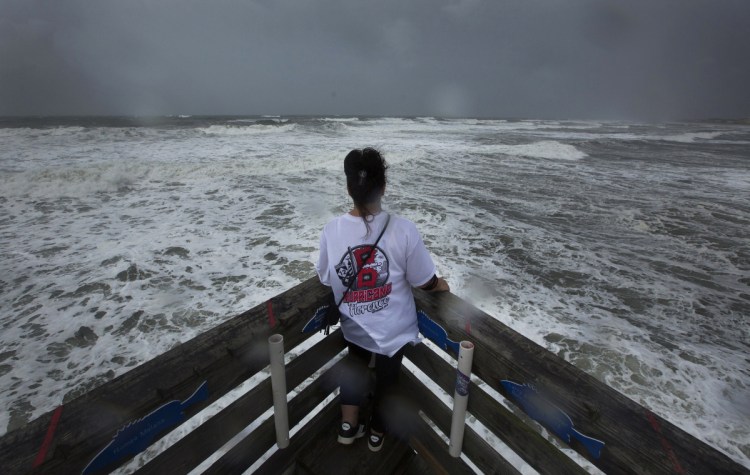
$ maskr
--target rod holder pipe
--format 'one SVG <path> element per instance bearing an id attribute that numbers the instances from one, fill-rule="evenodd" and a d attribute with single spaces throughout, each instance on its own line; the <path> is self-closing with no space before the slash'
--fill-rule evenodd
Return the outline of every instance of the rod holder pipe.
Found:
<path id="1" fill-rule="evenodd" d="M 459 351 L 457 366 L 457 374 L 454 395 L 454 401 L 450 434 L 449 452 L 452 457 L 459 457 L 462 451 L 462 447 L 465 424 L 468 396 L 474 348 L 474 344 L 468 341 L 461 341 Z"/>
<path id="2" fill-rule="evenodd" d="M 282 449 L 288 447 L 290 442 L 287 402 L 286 378 L 284 360 L 283 334 L 275 334 L 268 337 L 269 347 L 270 366 L 274 413 L 274 421 L 278 448 Z"/>

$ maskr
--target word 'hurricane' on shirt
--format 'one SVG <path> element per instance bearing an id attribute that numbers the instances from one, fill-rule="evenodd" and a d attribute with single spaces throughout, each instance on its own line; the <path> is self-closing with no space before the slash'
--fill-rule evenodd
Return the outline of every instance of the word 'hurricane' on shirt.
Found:
<path id="1" fill-rule="evenodd" d="M 357 302 L 368 302 L 384 298 L 391 294 L 392 284 L 388 283 L 384 286 L 364 290 L 350 291 L 346 296 L 345 301 L 346 303 Z"/>

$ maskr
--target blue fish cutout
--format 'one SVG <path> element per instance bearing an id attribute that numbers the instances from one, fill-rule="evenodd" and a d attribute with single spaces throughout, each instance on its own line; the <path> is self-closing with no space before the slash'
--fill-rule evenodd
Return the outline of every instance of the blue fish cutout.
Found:
<path id="1" fill-rule="evenodd" d="M 523 385 L 507 380 L 502 380 L 501 384 L 514 401 L 515 400 L 531 418 L 549 428 L 566 443 L 570 444 L 571 437 L 579 441 L 593 458 L 598 459 L 605 444 L 601 441 L 582 434 L 574 428 L 572 420 L 567 414 L 540 395 L 533 386 L 527 384 Z"/>
<path id="2" fill-rule="evenodd" d="M 189 406 L 208 399 L 208 392 L 207 381 L 204 381 L 194 393 L 183 402 L 174 400 L 163 405 L 146 416 L 130 423 L 118 430 L 110 443 L 94 457 L 81 473 L 87 474 L 99 471 L 121 460 L 137 454 L 148 448 L 155 438 L 166 430 L 175 427 L 184 420 L 184 412 Z"/>
<path id="3" fill-rule="evenodd" d="M 321 330 L 325 327 L 327 310 L 328 310 L 329 306 L 327 305 L 318 308 L 315 313 L 313 317 L 306 323 L 302 330 L 303 333 L 313 332 Z"/>
<path id="4" fill-rule="evenodd" d="M 420 310 L 417 312 L 419 333 L 430 340 L 444 350 L 451 349 L 457 357 L 459 353 L 459 343 L 448 338 L 446 330 L 437 323 L 428 317 L 424 311 Z"/>

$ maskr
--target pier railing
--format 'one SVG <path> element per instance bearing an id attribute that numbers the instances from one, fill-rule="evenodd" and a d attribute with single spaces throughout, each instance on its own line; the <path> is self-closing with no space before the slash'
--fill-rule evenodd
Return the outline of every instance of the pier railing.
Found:
<path id="1" fill-rule="evenodd" d="M 295 427 L 288 448 L 273 450 L 276 440 L 273 418 L 262 417 L 273 405 L 270 377 L 264 379 L 137 469 L 137 473 L 187 473 L 203 463 L 206 473 L 242 473 L 255 464 L 258 473 L 421 473 L 428 469 L 438 473 L 515 473 L 519 458 L 541 473 L 587 473 L 559 447 L 572 450 L 605 473 L 750 473 L 733 460 L 549 352 L 452 294 L 430 294 L 415 290 L 418 309 L 445 329 L 453 341 L 469 340 L 474 344 L 473 373 L 476 377 L 469 387 L 468 412 L 477 423 L 465 427 L 462 458 L 450 457 L 445 436 L 450 432 L 451 412 L 445 401 L 456 385 L 455 354 L 422 344 L 407 350 L 405 366 L 418 368 L 420 373 L 405 368 L 400 382 L 405 396 L 404 430 L 387 439 L 382 453 L 372 457 L 364 442 L 346 447 L 336 443 L 336 431 L 340 413 L 335 376 L 345 344 L 339 330 L 310 346 L 286 365 L 286 386 L 293 395 L 288 402 L 289 427 Z M 303 327 L 325 300 L 327 290 L 313 278 L 124 374 L 0 438 L 0 465 L 2 473 L 106 473 L 118 468 L 166 434 L 268 367 L 268 336 L 283 334 L 286 352 L 295 352 L 313 333 L 302 333 Z M 547 429 L 530 419 L 515 405 L 499 399 L 496 393 L 520 401 L 501 381 L 514 382 L 538 395 L 558 419 L 540 417 Z M 555 427 L 561 419 L 566 428 L 605 443 L 597 452 Z M 500 450 L 488 438 L 488 433 L 508 446 Z M 512 450 L 514 463 L 503 457 Z M 236 442 L 231 448 L 224 448 L 229 440 Z"/>

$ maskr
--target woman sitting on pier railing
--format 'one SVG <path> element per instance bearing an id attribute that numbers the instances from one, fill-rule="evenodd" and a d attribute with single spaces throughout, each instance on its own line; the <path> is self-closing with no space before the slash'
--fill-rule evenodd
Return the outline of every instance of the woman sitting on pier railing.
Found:
<path id="1" fill-rule="evenodd" d="M 381 200 L 385 191 L 387 164 L 379 152 L 372 148 L 351 150 L 344 161 L 348 192 L 354 203 L 350 212 L 334 219 L 325 226 L 321 236 L 320 257 L 316 267 L 321 283 L 332 288 L 335 302 L 339 304 L 342 331 L 348 345 L 348 362 L 341 381 L 342 420 L 337 440 L 343 444 L 350 444 L 365 433 L 365 425 L 359 421 L 359 410 L 367 391 L 369 376 L 368 364 L 374 354 L 376 380 L 372 415 L 369 425 L 368 445 L 371 451 L 380 451 L 387 425 L 382 408 L 383 399 L 398 381 L 404 345 L 419 342 L 416 309 L 411 287 L 415 286 L 430 291 L 450 291 L 447 281 L 436 276 L 436 268 L 414 224 L 408 220 L 382 212 Z"/>

